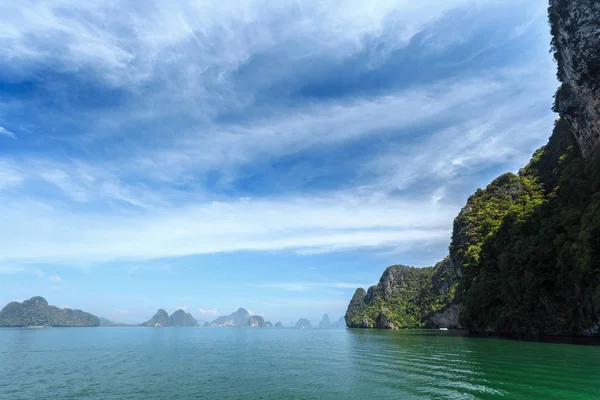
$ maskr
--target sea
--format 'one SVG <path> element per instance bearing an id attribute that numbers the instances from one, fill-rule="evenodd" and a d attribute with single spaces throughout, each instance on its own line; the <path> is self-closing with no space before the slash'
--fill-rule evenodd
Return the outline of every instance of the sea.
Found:
<path id="1" fill-rule="evenodd" d="M 600 347 L 468 337 L 453 331 L 411 330 L 391 331 L 341 329 L 333 330 L 257 328 L 180 328 L 101 327 L 89 328 L 0 329 L 0 399 L 278 399 L 600 399 Z"/>

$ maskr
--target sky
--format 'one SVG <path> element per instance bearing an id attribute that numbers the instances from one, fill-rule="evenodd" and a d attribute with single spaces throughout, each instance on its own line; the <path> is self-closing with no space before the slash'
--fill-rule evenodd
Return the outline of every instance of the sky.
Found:
<path id="1" fill-rule="evenodd" d="M 447 255 L 453 219 L 472 193 L 506 171 L 516 172 L 549 137 L 556 116 L 550 110 L 557 85 L 544 0 L 378 0 L 134 1 L 0 0 L 0 263 L 0 305 L 40 295 L 56 306 L 82 309 L 110 319 L 133 323 L 147 320 L 159 309 L 185 309 L 202 322 L 244 308 L 285 325 L 304 316 L 317 324 L 325 312 L 334 320 L 343 315 L 355 289 L 376 284 L 385 268 L 396 263 L 421 267 L 433 265 Z"/>

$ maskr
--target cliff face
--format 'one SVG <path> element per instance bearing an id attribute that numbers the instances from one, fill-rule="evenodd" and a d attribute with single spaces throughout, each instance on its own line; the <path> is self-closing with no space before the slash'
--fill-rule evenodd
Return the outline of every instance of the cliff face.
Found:
<path id="1" fill-rule="evenodd" d="M 600 142 L 600 98 L 599 94 L 600 86 L 600 3 L 596 0 L 550 0 L 549 15 L 553 39 L 552 44 L 556 61 L 558 65 L 558 77 L 562 84 L 556 95 L 555 109 L 571 126 L 583 156 L 588 157 Z"/>
<path id="2" fill-rule="evenodd" d="M 555 110 L 561 114 L 547 145 L 536 151 L 528 165 L 516 174 L 505 174 L 471 196 L 455 220 L 449 257 L 433 269 L 425 268 L 417 272 L 403 267 L 389 267 L 378 284 L 367 291 L 357 290 L 348 308 L 346 319 L 348 326 L 370 328 L 465 326 L 469 331 L 516 335 L 525 337 L 600 335 L 600 149 L 599 110 L 600 90 L 600 0 L 550 0 L 549 13 L 559 80 L 563 82 L 556 95 Z"/>
<path id="3" fill-rule="evenodd" d="M 41 297 L 34 297 L 21 303 L 17 302 L 8 303 L 0 312 L 0 327 L 15 327 L 38 326 L 65 327 L 91 327 L 100 325 L 98 317 L 80 310 L 62 309 L 49 305 L 45 299 Z"/>

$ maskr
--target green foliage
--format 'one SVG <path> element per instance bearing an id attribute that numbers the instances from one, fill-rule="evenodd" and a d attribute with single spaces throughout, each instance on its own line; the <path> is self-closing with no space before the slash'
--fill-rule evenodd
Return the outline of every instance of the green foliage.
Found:
<path id="1" fill-rule="evenodd" d="M 446 309 L 452 304 L 462 304 L 461 323 L 471 330 L 521 334 L 526 336 L 545 335 L 581 335 L 597 331 L 600 319 L 600 151 L 585 160 L 580 153 L 568 124 L 559 119 L 547 145 L 535 152 L 529 164 L 517 174 L 504 174 L 472 196 L 455 220 L 449 257 L 434 267 L 419 269 L 402 266 L 388 267 L 379 283 L 367 291 L 357 290 L 348 309 L 346 320 L 349 327 L 377 327 L 378 316 L 382 315 L 399 328 L 418 328 L 426 326 L 432 315 Z"/>
<path id="2" fill-rule="evenodd" d="M 448 258 L 434 267 L 422 268 L 409 267 L 400 265 L 388 267 L 377 285 L 372 287 L 366 292 L 362 289 L 357 289 L 351 301 L 346 314 L 346 322 L 349 327 L 355 327 L 372 328 L 377 327 L 377 317 L 381 314 L 397 328 L 422 328 L 426 326 L 429 316 L 448 306 L 452 300 L 458 279 L 453 266 Z"/>
<path id="3" fill-rule="evenodd" d="M 362 320 L 364 317 L 367 305 L 365 301 L 367 294 L 364 289 L 358 288 L 352 298 L 349 304 L 347 311 L 345 315 L 345 319 L 347 326 L 352 327 L 362 327 Z"/>
<path id="4" fill-rule="evenodd" d="M 519 176 L 501 177 L 483 191 L 479 191 L 471 198 L 455 224 L 455 237 L 451 250 L 452 257 L 463 269 L 459 298 L 465 303 L 461 319 L 468 328 L 478 331 L 488 330 L 533 335 L 578 335 L 598 324 L 600 317 L 600 160 L 599 153 L 586 160 L 581 157 L 567 124 L 559 120 L 547 146 L 536 152 L 529 165 L 520 171 Z"/>
<path id="5" fill-rule="evenodd" d="M 8 303 L 0 312 L 0 327 L 16 327 L 39 326 L 64 327 L 85 327 L 98 326 L 100 322 L 98 317 L 80 310 L 62 309 L 54 306 L 50 306 L 44 298 L 40 297 L 34 297 L 21 303 L 17 302 Z"/>

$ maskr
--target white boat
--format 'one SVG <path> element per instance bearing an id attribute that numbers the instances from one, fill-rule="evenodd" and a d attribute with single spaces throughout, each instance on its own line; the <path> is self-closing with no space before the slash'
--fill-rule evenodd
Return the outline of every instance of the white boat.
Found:
<path id="1" fill-rule="evenodd" d="M 439 328 L 439 330 L 446 331 L 449 329 L 447 328 Z"/>

